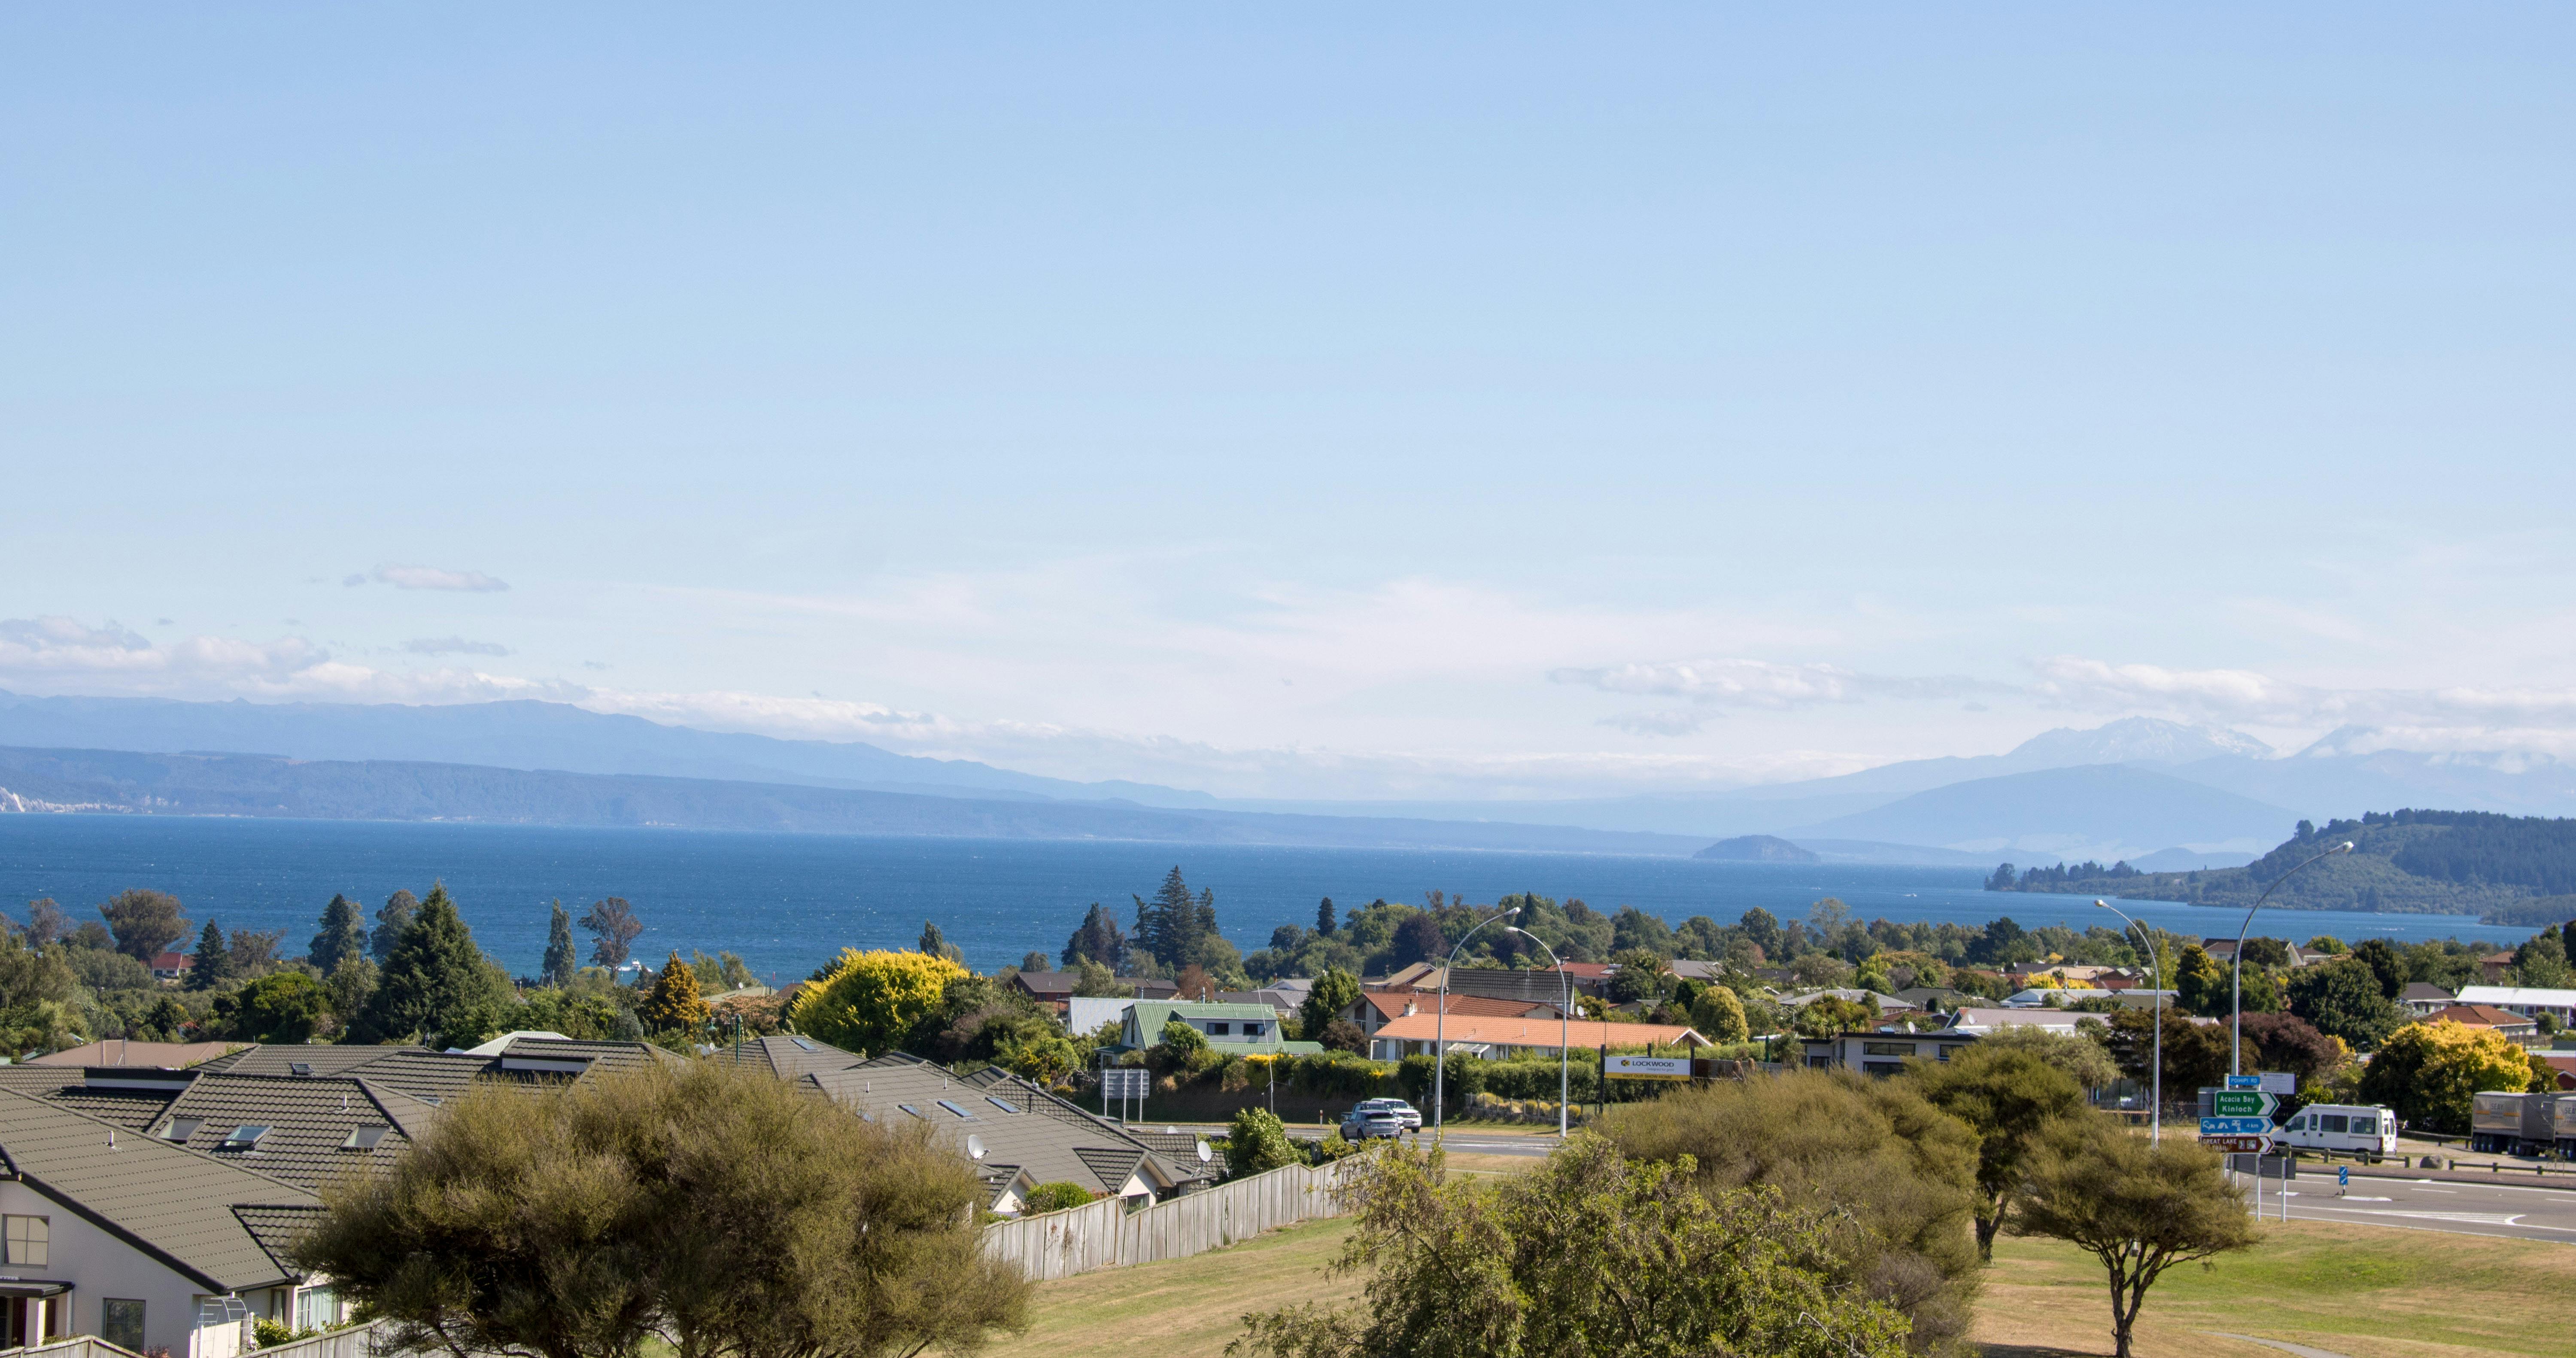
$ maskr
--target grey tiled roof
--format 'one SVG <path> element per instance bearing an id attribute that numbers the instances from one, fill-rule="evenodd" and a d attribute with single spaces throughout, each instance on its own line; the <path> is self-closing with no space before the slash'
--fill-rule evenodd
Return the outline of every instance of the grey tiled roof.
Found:
<path id="1" fill-rule="evenodd" d="M 942 1067 L 914 1059 L 881 1059 L 845 1069 L 811 1074 L 803 1080 L 845 1106 L 892 1127 L 908 1124 L 902 1104 L 917 1109 L 939 1139 L 962 1150 L 968 1134 L 983 1141 L 987 1163 L 1019 1167 L 1032 1182 L 1071 1181 L 1102 1192 L 1116 1192 L 1142 1167 L 1157 1190 L 1212 1176 L 1193 1159 L 1184 1164 L 1159 1155 L 1114 1124 L 1097 1119 L 1012 1077 L 956 1076 Z M 967 1111 L 962 1118 L 938 1105 L 943 1098 Z"/>
<path id="2" fill-rule="evenodd" d="M 294 1074 L 292 1067 L 299 1064 L 307 1066 L 311 1075 L 343 1075 L 397 1053 L 427 1053 L 429 1049 L 412 1046 L 320 1045 L 275 1044 L 251 1046 L 210 1060 L 194 1068 L 200 1072 L 284 1076 Z"/>
<path id="3" fill-rule="evenodd" d="M 318 1204 L 310 1206 L 238 1205 L 232 1209 L 235 1216 L 283 1272 L 294 1275 L 297 1271 L 289 1258 L 289 1252 L 297 1239 L 318 1221 L 324 1209 Z"/>
<path id="4" fill-rule="evenodd" d="M 165 1141 L 174 1124 L 196 1123 L 183 1144 L 226 1161 L 313 1191 L 344 1173 L 382 1173 L 438 1113 L 435 1106 L 357 1078 L 240 1075 L 220 1073 L 202 1077 L 172 1103 L 151 1130 Z M 248 1149 L 224 1149 L 228 1136 L 245 1124 L 271 1129 Z M 360 1148 L 346 1144 L 362 1126 L 387 1129 L 372 1147 Z"/>
<path id="5" fill-rule="evenodd" d="M 865 1058 L 812 1038 L 791 1035 L 749 1038 L 741 1046 L 741 1058 L 745 1065 L 763 1066 L 779 1077 L 792 1080 L 810 1072 L 842 1069 L 861 1064 Z M 732 1044 L 722 1044 L 714 1056 L 715 1061 L 730 1061 L 735 1058 Z"/>
<path id="6" fill-rule="evenodd" d="M 235 1210 L 239 1207 L 319 1209 L 319 1200 L 311 1193 L 184 1148 L 161 1143 L 23 1093 L 0 1091 L 0 1164 L 25 1183 L 220 1293 L 287 1282 L 290 1275 Z"/>

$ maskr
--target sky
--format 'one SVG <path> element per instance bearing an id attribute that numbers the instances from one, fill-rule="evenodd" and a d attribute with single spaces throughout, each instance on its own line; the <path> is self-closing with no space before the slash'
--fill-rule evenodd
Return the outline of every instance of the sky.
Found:
<path id="1" fill-rule="evenodd" d="M 2009 747 L 2040 730 L 2142 714 L 2239 728 L 2288 751 L 2344 727 L 2364 745 L 2576 754 L 2569 527 L 2576 15 L 2542 6 L 1527 7 L 703 8 L 18 6 L 0 18 L 0 689 L 371 703 L 550 698 L 682 724 L 874 743 L 1078 778 L 1139 778 L 1249 797 L 1547 796 L 1729 786 Z"/>

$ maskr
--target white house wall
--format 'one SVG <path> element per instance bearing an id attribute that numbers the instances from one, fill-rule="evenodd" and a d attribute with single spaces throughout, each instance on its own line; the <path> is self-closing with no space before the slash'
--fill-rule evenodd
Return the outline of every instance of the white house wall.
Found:
<path id="1" fill-rule="evenodd" d="M 72 1289 L 50 1303 L 69 1306 L 68 1333 L 100 1335 L 102 1327 L 102 1302 L 109 1298 L 142 1300 L 145 1304 L 145 1347 L 165 1347 L 174 1358 L 233 1358 L 247 1348 L 243 1334 L 247 1321 L 198 1329 L 195 1323 L 199 1299 L 207 1294 L 203 1286 L 89 1221 L 73 1209 L 19 1181 L 0 1181 L 0 1214 L 45 1216 L 50 1230 L 49 1261 L 45 1266 L 0 1266 L 0 1276 L 66 1281 Z M 242 1299 L 256 1311 L 258 1294 Z"/>

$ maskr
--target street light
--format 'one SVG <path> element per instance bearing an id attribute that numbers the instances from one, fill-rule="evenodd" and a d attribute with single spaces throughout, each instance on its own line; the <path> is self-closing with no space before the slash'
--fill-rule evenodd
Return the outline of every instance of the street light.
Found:
<path id="1" fill-rule="evenodd" d="M 1434 1121 L 1435 1138 L 1443 1137 L 1445 1121 L 1445 1015 L 1449 976 L 1465 943 L 1487 925 L 1516 916 L 1521 908 L 1511 907 L 1481 921 L 1462 936 L 1443 967 L 1438 1000 L 1438 1014 L 1435 1021 L 1435 1098 Z"/>
<path id="2" fill-rule="evenodd" d="M 2267 886 L 2250 909 L 2240 930 L 2233 960 L 2232 1002 L 2231 1075 L 2241 1075 L 2241 980 L 2243 948 L 2253 917 L 2274 890 L 2300 871 L 2325 857 L 2352 851 L 2356 847 L 2352 841 L 2346 842 L 2306 859 Z"/>
<path id="3" fill-rule="evenodd" d="M 1570 1052 L 1567 1044 L 1570 1040 L 1571 973 L 1564 973 L 1560 963 L 1544 940 L 1524 929 L 1508 925 L 1505 931 L 1527 937 L 1547 952 L 1553 970 L 1557 970 L 1563 979 L 1565 992 L 1564 1000 L 1560 1007 L 1561 1028 L 1560 1047 L 1560 1142 L 1569 1137 Z"/>
<path id="4" fill-rule="evenodd" d="M 2153 935 L 2116 907 L 2098 898 L 2094 904 L 2120 916 L 2144 941 L 2151 967 L 2151 981 L 2155 988 L 2154 1021 L 2154 1049 L 2151 1082 L 2151 1143 L 2160 1142 L 2161 1102 L 2161 1021 L 2162 990 L 2159 955 Z"/>

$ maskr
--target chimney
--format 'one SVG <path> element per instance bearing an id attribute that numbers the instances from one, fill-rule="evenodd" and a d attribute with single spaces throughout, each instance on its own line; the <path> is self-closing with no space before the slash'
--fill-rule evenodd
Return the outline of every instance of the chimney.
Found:
<path id="1" fill-rule="evenodd" d="M 1405 1016 L 1414 1016 L 1418 1011 L 1418 1004 L 1414 999 L 1408 998 L 1403 1012 Z"/>

